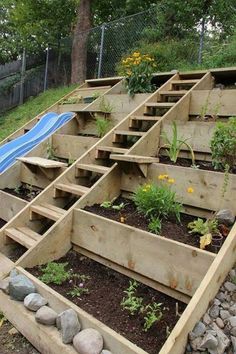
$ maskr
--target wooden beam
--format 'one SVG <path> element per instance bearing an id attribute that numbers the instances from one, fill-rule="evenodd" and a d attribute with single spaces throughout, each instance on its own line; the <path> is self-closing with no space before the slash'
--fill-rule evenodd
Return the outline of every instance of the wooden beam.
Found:
<path id="1" fill-rule="evenodd" d="M 11 194 L 7 193 L 3 191 L 0 191 L 0 218 L 8 222 L 10 220 L 28 204 L 28 202 Z"/>
<path id="2" fill-rule="evenodd" d="M 82 210 L 74 210 L 74 220 L 71 241 L 74 244 L 139 274 L 178 291 L 189 296 L 193 295 L 199 285 L 210 265 L 214 259 L 215 255 L 187 245 L 126 225 L 105 218 Z"/>

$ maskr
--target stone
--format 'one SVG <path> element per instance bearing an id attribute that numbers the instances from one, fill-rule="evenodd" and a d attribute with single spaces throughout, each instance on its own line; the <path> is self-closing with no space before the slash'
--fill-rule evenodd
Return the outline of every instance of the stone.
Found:
<path id="1" fill-rule="evenodd" d="M 203 320 L 204 324 L 209 325 L 212 321 L 212 320 L 208 313 L 205 313 L 203 317 Z"/>
<path id="2" fill-rule="evenodd" d="M 236 304 L 232 304 L 234 305 L 230 306 L 229 311 L 231 315 L 236 316 Z"/>
<path id="3" fill-rule="evenodd" d="M 217 351 L 212 351 L 209 349 L 210 354 L 224 354 L 226 349 L 229 345 L 230 344 L 230 340 L 229 339 L 221 329 L 214 323 L 212 325 L 213 330 L 216 332 L 217 340 L 218 340 Z M 214 349 L 213 347 L 212 349 Z"/>
<path id="4" fill-rule="evenodd" d="M 8 277 L 2 280 L 0 280 L 0 288 L 5 294 L 9 294 L 9 285 L 10 277 Z"/>
<path id="5" fill-rule="evenodd" d="M 20 301 L 23 301 L 25 297 L 31 293 L 35 293 L 36 291 L 36 289 L 34 285 L 31 280 L 30 280 L 24 275 L 16 275 L 12 277 L 10 277 L 9 286 L 9 293 L 12 299 Z"/>
<path id="6" fill-rule="evenodd" d="M 213 304 L 219 306 L 221 305 L 221 301 L 218 299 L 214 299 L 214 300 Z"/>
<path id="7" fill-rule="evenodd" d="M 236 276 L 236 272 L 235 269 L 232 269 L 229 273 L 230 279 L 233 280 L 234 280 Z"/>
<path id="8" fill-rule="evenodd" d="M 236 337 L 236 327 L 233 327 L 230 331 L 230 333 L 231 335 Z"/>
<path id="9" fill-rule="evenodd" d="M 103 339 L 101 335 L 97 330 L 90 328 L 83 330 L 74 336 L 73 340 L 73 344 L 75 348 L 78 352 L 80 354 L 100 354 L 103 348 Z"/>
<path id="10" fill-rule="evenodd" d="M 197 351 L 200 347 L 202 342 L 202 337 L 198 337 L 190 341 L 190 344 L 193 350 Z"/>
<path id="11" fill-rule="evenodd" d="M 234 336 L 232 336 L 230 337 L 232 345 L 234 351 L 236 352 L 236 337 Z"/>
<path id="12" fill-rule="evenodd" d="M 216 323 L 218 327 L 222 329 L 223 327 L 224 329 L 224 324 L 223 320 L 219 317 L 216 319 Z"/>
<path id="13" fill-rule="evenodd" d="M 56 321 L 58 329 L 61 329 L 62 341 L 64 344 L 68 344 L 72 342 L 74 336 L 80 331 L 81 327 L 80 323 L 79 322 L 78 317 L 76 313 L 73 309 L 69 309 L 59 314 Z"/>
<path id="14" fill-rule="evenodd" d="M 225 296 L 224 292 L 220 291 L 222 292 L 219 292 L 216 296 L 216 298 L 220 300 L 221 302 L 226 300 L 226 294 Z"/>
<path id="15" fill-rule="evenodd" d="M 47 306 L 42 306 L 36 313 L 35 318 L 37 322 L 46 325 L 54 325 L 56 322 L 57 314 L 54 310 Z"/>
<path id="16" fill-rule="evenodd" d="M 228 323 L 232 326 L 230 327 L 236 327 L 236 316 L 232 316 L 227 319 Z"/>
<path id="17" fill-rule="evenodd" d="M 224 301 L 221 305 L 222 308 L 226 310 L 228 310 L 230 306 L 229 303 L 225 302 Z"/>
<path id="18" fill-rule="evenodd" d="M 112 354 L 112 352 L 108 350 L 102 350 L 101 354 Z"/>
<path id="19" fill-rule="evenodd" d="M 18 275 L 18 273 L 16 269 L 12 269 L 10 273 L 10 278 L 12 278 Z"/>
<path id="20" fill-rule="evenodd" d="M 202 349 L 216 349 L 218 344 L 218 341 L 216 337 L 215 337 L 210 333 L 206 333 L 206 334 L 202 340 L 200 347 Z"/>
<path id="21" fill-rule="evenodd" d="M 229 209 L 222 209 L 216 213 L 216 218 L 219 222 L 220 223 L 224 224 L 228 226 L 232 225 L 234 223 L 235 217 L 233 212 Z"/>
<path id="22" fill-rule="evenodd" d="M 48 301 L 43 297 L 40 294 L 36 293 L 32 293 L 28 295 L 27 295 L 24 300 L 24 306 L 28 309 L 32 311 L 37 311 L 43 306 L 47 305 Z"/>
<path id="23" fill-rule="evenodd" d="M 8 334 L 12 335 L 12 336 L 20 333 L 19 332 L 14 326 L 13 328 L 11 328 L 8 332 Z"/>
<path id="24" fill-rule="evenodd" d="M 201 336 L 205 333 L 206 329 L 206 327 L 204 323 L 200 321 L 198 322 L 197 322 L 193 329 L 191 333 L 192 334 L 192 338 L 190 339 L 196 339 L 194 338 L 199 337 Z"/>
<path id="25" fill-rule="evenodd" d="M 225 320 L 230 317 L 230 315 L 229 311 L 225 310 L 220 310 L 220 318 L 221 316 L 222 320 Z"/>
<path id="26" fill-rule="evenodd" d="M 215 305 L 214 305 L 209 309 L 209 313 L 210 317 L 216 319 L 218 316 L 219 318 L 220 310 L 219 306 Z"/>
<path id="27" fill-rule="evenodd" d="M 230 292 L 235 292 L 236 290 L 236 285 L 234 283 L 227 281 L 229 282 L 225 282 L 224 285 L 225 289 Z"/>

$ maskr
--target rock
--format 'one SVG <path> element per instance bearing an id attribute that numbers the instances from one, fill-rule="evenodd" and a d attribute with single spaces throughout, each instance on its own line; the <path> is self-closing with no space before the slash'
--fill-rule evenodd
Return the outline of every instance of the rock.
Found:
<path id="1" fill-rule="evenodd" d="M 189 336 L 191 337 L 191 341 L 192 340 L 203 335 L 205 333 L 206 329 L 206 327 L 204 323 L 200 321 L 196 323 L 195 327 L 194 327 L 192 332 L 190 332 Z"/>
<path id="2" fill-rule="evenodd" d="M 18 275 L 18 273 L 16 269 L 12 269 L 14 270 L 11 270 L 10 274 L 10 278 L 12 278 Z"/>
<path id="3" fill-rule="evenodd" d="M 108 350 L 102 350 L 101 354 L 111 354 L 113 353 Z"/>
<path id="4" fill-rule="evenodd" d="M 215 305 L 214 305 L 209 309 L 209 313 L 210 317 L 216 319 L 218 317 L 219 317 L 220 310 L 219 306 Z"/>
<path id="5" fill-rule="evenodd" d="M 73 344 L 75 348 L 78 352 L 80 354 L 100 354 L 103 348 L 103 339 L 100 333 L 94 329 L 90 328 L 83 330 L 76 335 L 73 340 Z"/>
<path id="6" fill-rule="evenodd" d="M 220 310 L 220 318 L 221 316 L 222 320 L 225 320 L 230 317 L 230 315 L 229 311 L 225 310 Z"/>
<path id="7" fill-rule="evenodd" d="M 202 338 L 200 337 L 198 337 L 190 341 L 190 344 L 193 350 L 197 351 L 200 347 L 202 342 Z"/>
<path id="8" fill-rule="evenodd" d="M 234 269 L 232 269 L 229 273 L 231 281 L 232 279 L 233 281 L 236 277 L 236 270 Z"/>
<path id="9" fill-rule="evenodd" d="M 19 331 L 14 327 L 12 328 L 8 331 L 8 334 L 13 335 L 19 334 Z"/>
<path id="10" fill-rule="evenodd" d="M 224 301 L 221 305 L 222 308 L 226 310 L 228 310 L 230 306 L 229 303 L 225 302 Z"/>
<path id="11" fill-rule="evenodd" d="M 232 316 L 227 319 L 227 320 L 231 326 L 232 327 L 236 327 L 236 316 Z"/>
<path id="12" fill-rule="evenodd" d="M 216 352 L 209 350 L 210 354 L 224 354 L 227 347 L 229 346 L 230 342 L 229 338 L 225 335 L 223 331 L 214 323 L 212 325 L 213 330 L 216 331 L 216 334 L 218 342 L 217 350 Z M 212 349 L 214 349 L 213 347 Z"/>
<path id="13" fill-rule="evenodd" d="M 224 286 L 227 291 L 231 292 L 235 292 L 236 290 L 236 285 L 233 283 L 228 281 L 224 283 Z"/>
<path id="14" fill-rule="evenodd" d="M 4 293 L 9 294 L 9 285 L 10 277 L 8 277 L 2 280 L 0 280 L 0 288 Z"/>
<path id="15" fill-rule="evenodd" d="M 62 343 L 67 344 L 71 343 L 75 335 L 80 331 L 81 327 L 81 326 L 79 322 L 78 317 L 75 311 L 71 309 L 69 309 L 59 314 L 56 321 L 58 329 L 62 330 L 61 331 L 62 337 Z"/>
<path id="16" fill-rule="evenodd" d="M 222 292 L 219 292 L 216 296 L 216 298 L 220 300 L 221 302 L 226 300 L 226 294 L 225 296 L 224 292 L 220 291 Z"/>
<path id="17" fill-rule="evenodd" d="M 36 289 L 33 283 L 24 275 L 16 275 L 12 277 L 10 277 L 9 286 L 9 293 L 10 295 L 14 300 L 23 301 L 25 297 L 31 293 L 35 293 L 36 291 Z"/>
<path id="18" fill-rule="evenodd" d="M 47 306 L 42 306 L 36 313 L 35 317 L 36 321 L 42 324 L 47 325 L 54 325 L 56 322 L 57 314 L 54 310 Z"/>
<path id="19" fill-rule="evenodd" d="M 230 209 L 223 209 L 219 211 L 218 211 L 216 215 L 216 220 L 217 218 L 218 222 L 224 224 L 228 226 L 232 225 L 234 223 L 235 217 L 233 213 Z"/>
<path id="20" fill-rule="evenodd" d="M 230 331 L 230 333 L 231 335 L 236 337 L 236 327 L 233 327 Z"/>
<path id="21" fill-rule="evenodd" d="M 216 319 L 216 323 L 218 327 L 222 329 L 223 327 L 224 329 L 224 324 L 223 320 L 219 317 Z"/>
<path id="22" fill-rule="evenodd" d="M 206 333 L 206 334 L 202 340 L 200 347 L 202 349 L 216 349 L 218 344 L 218 341 L 216 337 L 215 337 L 210 333 Z"/>
<path id="23" fill-rule="evenodd" d="M 219 306 L 221 305 L 221 301 L 218 299 L 214 299 L 214 300 L 213 304 Z"/>
<path id="24" fill-rule="evenodd" d="M 234 352 L 236 352 L 236 337 L 234 336 L 232 336 L 230 337 L 232 345 Z"/>
<path id="25" fill-rule="evenodd" d="M 207 325 L 209 325 L 212 321 L 212 320 L 208 313 L 205 313 L 203 317 L 203 322 Z"/>
<path id="26" fill-rule="evenodd" d="M 32 293 L 28 295 L 27 295 L 24 300 L 24 306 L 28 309 L 32 311 L 37 311 L 43 306 L 47 305 L 48 301 L 39 294 L 37 293 Z"/>
<path id="27" fill-rule="evenodd" d="M 234 305 L 230 306 L 229 311 L 231 315 L 236 316 L 236 304 L 232 304 Z"/>

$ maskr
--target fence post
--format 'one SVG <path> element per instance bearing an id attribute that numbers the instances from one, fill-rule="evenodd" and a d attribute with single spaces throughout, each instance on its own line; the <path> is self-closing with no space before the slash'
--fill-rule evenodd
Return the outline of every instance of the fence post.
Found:
<path id="1" fill-rule="evenodd" d="M 24 83 L 25 79 L 26 63 L 26 53 L 25 48 L 23 49 L 22 60 L 21 76 L 20 85 L 20 92 L 19 103 L 20 105 L 23 104 L 24 98 Z"/>
<path id="2" fill-rule="evenodd" d="M 46 61 L 45 66 L 44 81 L 44 86 L 43 91 L 45 92 L 47 88 L 47 82 L 48 70 L 49 54 L 49 47 L 47 47 L 46 50 Z"/>
<path id="3" fill-rule="evenodd" d="M 103 55 L 104 43 L 105 25 L 104 23 L 101 27 L 101 37 L 100 50 L 99 57 L 98 74 L 98 78 L 102 77 L 101 76 L 102 64 Z"/>

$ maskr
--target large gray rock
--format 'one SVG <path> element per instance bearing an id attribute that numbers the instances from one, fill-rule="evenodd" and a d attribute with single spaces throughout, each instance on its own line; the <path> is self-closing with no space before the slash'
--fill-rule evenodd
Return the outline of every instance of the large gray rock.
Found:
<path id="1" fill-rule="evenodd" d="M 80 354 L 100 354 L 103 348 L 103 339 L 100 333 L 94 329 L 90 328 L 83 330 L 76 335 L 73 340 L 73 344 L 75 348 L 78 352 Z"/>
<path id="2" fill-rule="evenodd" d="M 206 333 L 206 334 L 202 340 L 201 345 L 200 344 L 201 349 L 209 349 L 207 350 L 215 349 L 217 348 L 218 342 L 217 338 L 215 337 L 210 333 Z"/>
<path id="3" fill-rule="evenodd" d="M 219 211 L 218 211 L 216 215 L 216 218 L 219 222 L 229 226 L 233 224 L 235 219 L 235 215 L 234 214 L 231 210 L 227 209 L 223 209 Z"/>
<path id="4" fill-rule="evenodd" d="M 16 275 L 12 277 L 10 277 L 9 286 L 9 293 L 13 300 L 23 301 L 25 297 L 31 293 L 35 293 L 36 291 L 36 289 L 33 283 L 24 275 Z"/>
<path id="5" fill-rule="evenodd" d="M 73 309 L 69 309 L 59 314 L 56 321 L 58 329 L 62 330 L 61 331 L 62 339 L 63 343 L 67 344 L 71 343 L 75 335 L 80 331 L 81 327 L 81 326 L 79 322 L 78 317 L 76 313 Z"/>
<path id="6" fill-rule="evenodd" d="M 40 294 L 36 293 L 32 293 L 28 295 L 27 295 L 24 300 L 24 306 L 28 309 L 32 311 L 37 311 L 43 306 L 47 305 L 48 301 L 43 297 Z"/>
<path id="7" fill-rule="evenodd" d="M 198 322 L 197 322 L 195 326 L 192 331 L 192 332 L 189 333 L 189 337 L 191 341 L 192 340 L 203 335 L 205 333 L 206 329 L 206 327 L 204 323 L 200 321 Z"/>
<path id="8" fill-rule="evenodd" d="M 210 308 L 209 313 L 210 317 L 214 319 L 217 319 L 215 318 L 219 317 L 220 311 L 220 307 L 218 305 L 214 305 Z"/>
<path id="9" fill-rule="evenodd" d="M 233 316 L 229 317 L 227 321 L 228 321 L 231 326 L 232 327 L 236 327 L 236 316 Z"/>
<path id="10" fill-rule="evenodd" d="M 212 321 L 212 320 L 208 313 L 205 313 L 203 317 L 203 320 L 204 324 L 209 325 Z"/>
<path id="11" fill-rule="evenodd" d="M 233 283 L 228 281 L 224 283 L 224 286 L 227 291 L 232 292 L 236 291 L 236 285 Z"/>
<path id="12" fill-rule="evenodd" d="M 225 320 L 230 317 L 230 314 L 228 310 L 220 310 L 220 318 L 221 316 L 222 320 Z"/>
<path id="13" fill-rule="evenodd" d="M 4 293 L 9 294 L 9 285 L 10 277 L 8 277 L 2 280 L 0 280 L 0 291 L 1 289 Z"/>
<path id="14" fill-rule="evenodd" d="M 54 310 L 47 306 L 42 306 L 36 313 L 35 318 L 37 322 L 46 325 L 54 325 L 56 322 L 57 314 Z"/>
<path id="15" fill-rule="evenodd" d="M 229 311 L 231 315 L 236 316 L 236 304 L 235 304 L 231 306 L 230 305 Z"/>
<path id="16" fill-rule="evenodd" d="M 197 351 L 201 346 L 202 341 L 202 337 L 198 337 L 190 341 L 190 344 L 193 350 Z"/>
<path id="17" fill-rule="evenodd" d="M 216 336 L 218 341 L 217 349 L 216 351 L 212 351 L 209 349 L 210 354 L 224 354 L 226 349 L 229 345 L 230 344 L 230 340 L 229 339 L 221 329 L 214 323 L 212 325 L 213 330 L 216 332 Z M 213 347 L 212 349 L 214 349 Z"/>

